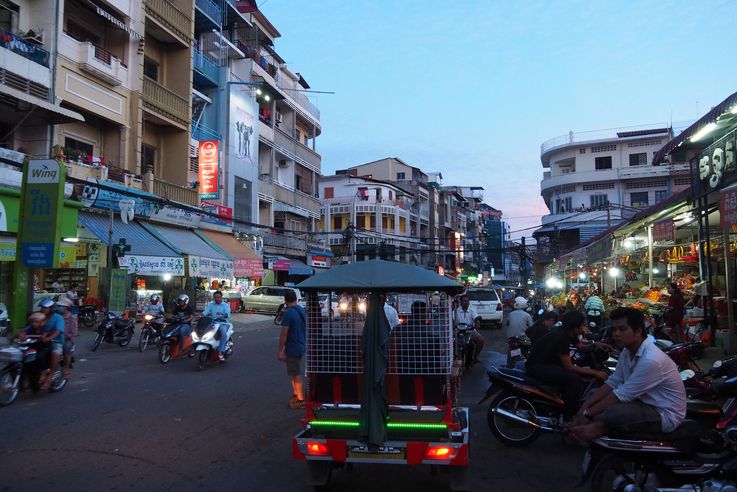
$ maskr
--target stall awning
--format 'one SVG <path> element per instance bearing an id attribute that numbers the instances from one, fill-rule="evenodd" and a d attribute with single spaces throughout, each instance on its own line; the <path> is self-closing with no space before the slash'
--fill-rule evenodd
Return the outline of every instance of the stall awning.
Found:
<path id="1" fill-rule="evenodd" d="M 233 258 L 233 271 L 235 277 L 263 278 L 263 262 L 260 256 L 254 251 L 239 241 L 231 234 L 199 229 L 198 234 L 203 235 L 228 254 Z"/>
<path id="2" fill-rule="evenodd" d="M 314 268 L 310 267 L 300 260 L 294 259 L 290 259 L 289 275 L 314 275 Z"/>
<path id="3" fill-rule="evenodd" d="M 211 245 L 209 241 L 189 229 L 158 225 L 146 224 L 146 228 L 159 237 L 172 248 L 182 254 L 187 256 L 188 276 L 195 277 L 228 279 L 234 277 L 233 261 L 230 256 Z"/>

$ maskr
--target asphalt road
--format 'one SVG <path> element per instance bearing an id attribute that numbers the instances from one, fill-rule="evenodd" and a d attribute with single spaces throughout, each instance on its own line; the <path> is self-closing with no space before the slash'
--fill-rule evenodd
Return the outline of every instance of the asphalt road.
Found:
<path id="1" fill-rule="evenodd" d="M 137 336 L 127 349 L 103 343 L 96 353 L 89 352 L 90 332 L 85 330 L 78 341 L 77 364 L 67 387 L 60 394 L 21 394 L 14 404 L 0 410 L 0 491 L 71 490 L 235 490 L 306 491 L 306 464 L 291 459 L 291 438 L 298 430 L 303 411 L 286 408 L 291 391 L 283 364 L 275 359 L 278 331 L 269 318 L 250 315 L 236 325 L 235 355 L 224 365 L 214 364 L 202 372 L 195 372 L 195 360 L 181 359 L 162 367 L 153 348 L 142 354 L 137 351 Z M 548 435 L 524 449 L 505 448 L 494 439 L 486 424 L 485 407 L 475 405 L 486 390 L 485 368 L 477 365 L 463 380 L 461 402 L 471 408 L 471 484 L 473 490 L 518 491 L 571 491 L 580 476 L 581 448 L 561 442 L 560 437 Z M 333 490 L 374 491 L 416 490 L 447 491 L 445 475 L 432 475 L 427 467 L 365 465 L 333 473 Z M 486 329 L 487 349 L 500 348 L 502 343 L 500 331 Z"/>

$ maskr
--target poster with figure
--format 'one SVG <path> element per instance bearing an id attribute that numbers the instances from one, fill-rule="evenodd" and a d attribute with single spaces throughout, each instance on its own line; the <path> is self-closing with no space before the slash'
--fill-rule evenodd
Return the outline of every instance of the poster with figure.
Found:
<path id="1" fill-rule="evenodd" d="M 236 174 L 249 166 L 258 166 L 258 103 L 246 92 L 233 90 L 230 99 L 229 132 L 229 151 L 232 165 L 234 164 L 232 171 Z"/>

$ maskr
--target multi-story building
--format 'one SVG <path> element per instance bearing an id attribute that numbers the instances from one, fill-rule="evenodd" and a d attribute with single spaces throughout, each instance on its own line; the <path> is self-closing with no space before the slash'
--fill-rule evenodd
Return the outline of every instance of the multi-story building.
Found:
<path id="1" fill-rule="evenodd" d="M 689 186 L 688 164 L 677 163 L 655 167 L 651 163 L 654 155 L 672 136 L 670 125 L 649 125 L 645 126 L 568 134 L 544 142 L 541 147 L 541 163 L 545 170 L 541 185 L 541 193 L 550 213 L 542 218 L 542 227 L 533 232 L 538 244 L 538 259 L 542 251 L 550 259 L 594 237 L 604 230 L 631 216 L 639 209 L 650 206 Z"/>
<path id="2" fill-rule="evenodd" d="M 345 261 L 381 258 L 417 264 L 419 263 L 420 239 L 412 233 L 409 226 L 413 200 L 413 195 L 399 186 L 386 181 L 346 174 L 331 175 L 320 179 L 320 194 L 322 202 L 322 215 L 319 224 L 319 231 L 327 233 L 323 237 L 334 254 Z"/>
<path id="3" fill-rule="evenodd" d="M 503 212 L 492 207 L 486 204 L 481 204 L 480 209 L 480 214 L 482 218 L 485 241 L 487 265 L 485 272 L 489 274 L 493 281 L 502 281 L 513 280 L 512 270 L 511 249 L 511 236 L 509 224 L 503 220 Z"/>

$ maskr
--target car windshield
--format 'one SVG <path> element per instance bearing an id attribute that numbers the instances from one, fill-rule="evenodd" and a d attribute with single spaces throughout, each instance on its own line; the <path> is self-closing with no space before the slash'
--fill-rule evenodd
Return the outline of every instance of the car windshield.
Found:
<path id="1" fill-rule="evenodd" d="M 498 301 L 498 297 L 495 291 L 491 290 L 475 290 L 466 292 L 468 297 L 470 301 Z"/>

